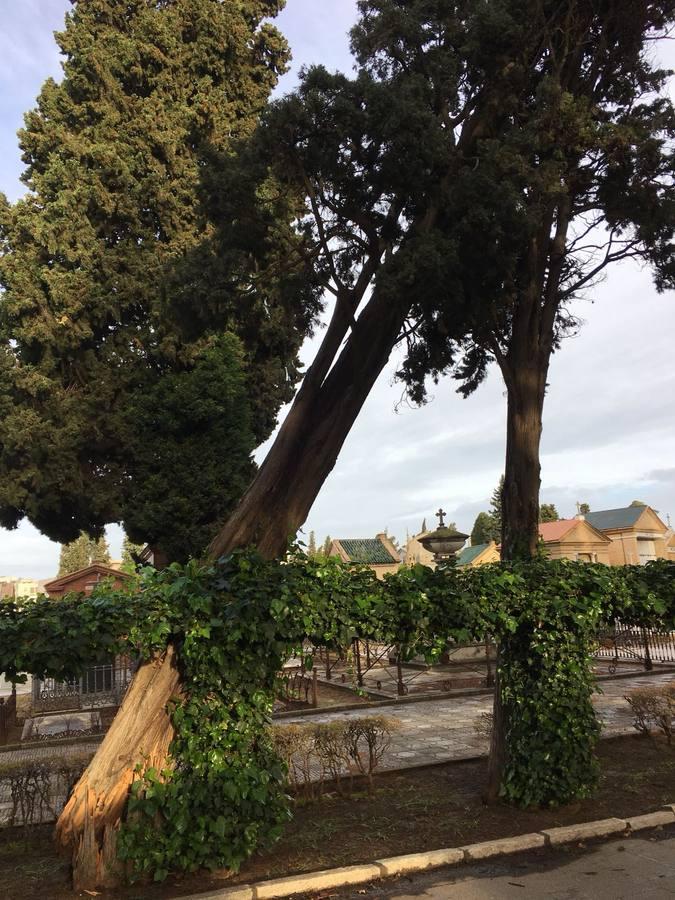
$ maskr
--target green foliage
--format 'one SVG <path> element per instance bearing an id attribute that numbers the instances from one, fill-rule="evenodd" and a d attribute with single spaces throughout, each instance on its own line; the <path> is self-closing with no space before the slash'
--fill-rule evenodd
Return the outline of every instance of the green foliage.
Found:
<path id="1" fill-rule="evenodd" d="M 476 518 L 471 533 L 471 545 L 475 546 L 479 544 L 488 543 L 493 540 L 497 542 L 500 540 L 500 535 L 499 528 L 494 518 L 490 513 L 480 512 Z"/>
<path id="2" fill-rule="evenodd" d="M 253 552 L 238 552 L 209 566 L 175 565 L 161 572 L 144 570 L 137 593 L 97 588 L 90 597 L 0 603 L 0 669 L 13 679 L 26 670 L 63 679 L 116 652 L 135 652 L 146 658 L 171 642 L 177 650 L 185 697 L 171 706 L 175 734 L 166 771 L 139 769 L 120 839 L 122 851 L 137 873 L 151 873 L 160 880 L 170 869 L 193 870 L 201 866 L 237 868 L 255 849 L 276 838 L 288 817 L 284 767 L 274 750 L 268 730 L 278 671 L 290 655 L 300 652 L 305 638 L 324 646 L 347 646 L 354 637 L 401 644 L 404 654 L 437 658 L 449 641 L 479 640 L 492 634 L 504 647 L 499 669 L 509 721 L 503 797 L 519 805 L 562 803 L 589 794 L 596 778 L 593 750 L 599 732 L 591 707 L 590 643 L 598 629 L 618 617 L 625 623 L 675 628 L 675 565 L 665 562 L 622 568 L 544 560 L 464 569 L 404 568 L 380 582 L 370 570 L 294 555 L 281 563 L 265 561 Z"/>
<path id="3" fill-rule="evenodd" d="M 232 153 L 233 143 L 249 134 L 288 60 L 287 43 L 266 20 L 280 11 L 282 0 L 173 0 L 169 2 L 89 0 L 75 4 L 56 40 L 63 54 L 64 79 L 46 81 L 20 135 L 28 194 L 13 205 L 0 200 L 0 524 L 13 528 L 25 516 L 54 540 L 65 541 L 114 521 L 124 522 L 136 540 L 160 542 L 174 524 L 171 516 L 179 506 L 188 533 L 174 535 L 169 554 L 181 560 L 204 549 L 205 533 L 239 494 L 252 449 L 272 432 L 280 405 L 291 398 L 298 373 L 297 352 L 316 307 L 269 290 L 264 303 L 256 297 L 249 258 L 241 259 L 249 288 L 236 294 L 200 205 L 201 184 L 218 153 Z M 267 222 L 267 232 L 244 235 L 270 246 L 294 235 L 285 212 Z M 188 399 L 179 426 L 164 378 Z M 185 469 L 191 463 L 196 502 L 185 510 Z M 193 401 L 208 371 L 213 380 L 203 405 Z M 149 474 L 151 453 L 161 450 L 166 469 Z M 209 418 L 221 428 L 204 429 L 205 405 Z M 214 507 L 207 511 L 203 497 L 214 496 Z M 186 439 L 190 427 L 201 440 Z"/>
<path id="4" fill-rule="evenodd" d="M 137 544 L 131 541 L 125 533 L 122 546 L 122 563 L 121 570 L 129 574 L 134 574 L 137 569 L 137 559 L 145 548 L 144 544 Z"/>
<path id="5" fill-rule="evenodd" d="M 560 517 L 554 504 L 541 503 L 539 513 L 539 522 L 551 522 L 558 521 Z"/>
<path id="6" fill-rule="evenodd" d="M 490 4 L 378 0 L 365 6 L 379 9 L 382 64 L 399 73 L 417 62 L 433 77 L 456 66 L 464 73 L 461 90 L 485 91 L 495 102 L 482 121 L 484 139 L 479 142 L 470 170 L 458 172 L 439 227 L 446 232 L 447 255 L 437 265 L 437 288 L 418 297 L 410 317 L 416 324 L 400 374 L 416 399 L 424 399 L 424 380 L 452 370 L 466 396 L 484 380 L 490 361 L 498 361 L 515 406 L 523 411 L 515 380 L 527 371 L 531 388 L 536 377 L 543 391 L 551 355 L 565 335 L 576 330 L 580 320 L 569 311 L 570 301 L 595 283 L 603 270 L 622 259 L 639 258 L 651 267 L 658 290 L 673 287 L 674 163 L 675 112 L 669 94 L 668 71 L 659 69 L 650 47 L 674 25 L 675 9 L 669 0 L 600 2 L 540 0 L 491 0 Z M 462 33 L 462 50 L 453 39 L 438 45 L 431 35 Z M 440 96 L 453 83 L 436 83 Z"/>
<path id="7" fill-rule="evenodd" d="M 502 475 L 491 496 L 490 511 L 479 513 L 474 523 L 471 535 L 471 545 L 487 543 L 493 540 L 497 543 L 501 542 L 502 530 L 502 501 L 504 486 L 504 476 Z"/>
<path id="8" fill-rule="evenodd" d="M 257 442 L 253 431 L 240 341 L 231 334 L 225 334 L 206 347 L 190 370 L 169 372 L 131 400 L 126 414 L 128 422 L 128 472 L 134 486 L 125 501 L 124 524 L 130 537 L 161 548 L 170 560 L 182 562 L 201 553 L 244 492 L 255 471 L 251 453 Z"/>
<path id="9" fill-rule="evenodd" d="M 102 535 L 97 538 L 93 538 L 84 532 L 74 541 L 61 546 L 58 576 L 73 573 L 94 563 L 98 563 L 102 565 L 110 565 L 111 560 L 109 548 L 105 537 Z"/>

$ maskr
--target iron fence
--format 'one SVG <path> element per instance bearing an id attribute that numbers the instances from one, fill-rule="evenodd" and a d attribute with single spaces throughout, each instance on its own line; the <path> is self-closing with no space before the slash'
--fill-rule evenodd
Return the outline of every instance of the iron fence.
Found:
<path id="1" fill-rule="evenodd" d="M 652 669 L 654 663 L 675 663 L 675 632 L 662 632 L 652 629 L 623 625 L 617 621 L 613 628 L 599 635 L 594 654 L 596 658 L 610 660 L 609 671 L 614 672 L 620 662 L 639 662 L 648 670 Z"/>
<path id="2" fill-rule="evenodd" d="M 61 681 L 51 678 L 41 679 L 33 678 L 32 712 L 80 709 L 92 709 L 111 706 L 119 706 L 132 678 L 134 669 L 132 661 L 127 657 L 121 656 L 109 663 L 88 667 L 80 678 L 66 681 Z"/>

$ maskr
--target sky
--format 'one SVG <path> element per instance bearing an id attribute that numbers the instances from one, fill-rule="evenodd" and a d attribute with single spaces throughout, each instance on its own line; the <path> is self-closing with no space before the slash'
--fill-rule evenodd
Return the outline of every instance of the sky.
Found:
<path id="1" fill-rule="evenodd" d="M 576 514 L 576 501 L 588 502 L 593 510 L 623 506 L 638 498 L 675 520 L 675 296 L 671 293 L 657 295 L 649 274 L 633 263 L 621 264 L 574 310 L 584 323 L 577 336 L 567 340 L 551 364 L 542 443 L 542 501 L 555 503 L 562 517 Z M 490 495 L 503 470 L 506 402 L 500 374 L 494 369 L 483 386 L 468 400 L 461 399 L 449 378 L 430 391 L 430 402 L 419 410 L 402 401 L 402 387 L 392 381 L 397 359 L 393 357 L 372 392 L 312 510 L 304 529 L 306 538 L 313 529 L 319 542 L 325 537 L 368 537 L 386 529 L 400 540 L 420 530 L 423 518 L 431 525 L 440 504 L 463 531 L 470 532 L 476 513 L 488 508 Z M 61 27 L 70 0 L 0 0 L 0 190 L 13 200 L 24 192 L 19 179 L 22 167 L 15 134 L 46 76 L 60 77 L 59 57 L 51 32 Z M 330 68 L 351 69 L 347 33 L 356 18 L 356 0 L 289 0 L 277 23 L 294 49 L 292 71 L 283 79 L 279 92 L 292 90 L 300 67 L 317 61 Z M 14 533 L 0 529 L 0 575 L 47 578 L 57 571 L 59 547 L 24 522 Z M 120 554 L 121 530 L 116 525 L 107 529 L 113 557 Z M 303 359 L 309 363 L 316 345 L 311 341 L 303 349 Z M 669 46 L 666 63 L 675 64 L 675 51 Z"/>

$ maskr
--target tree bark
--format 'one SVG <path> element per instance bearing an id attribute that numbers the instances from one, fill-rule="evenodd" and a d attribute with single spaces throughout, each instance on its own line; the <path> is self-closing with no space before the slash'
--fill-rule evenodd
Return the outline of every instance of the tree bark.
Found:
<path id="1" fill-rule="evenodd" d="M 136 765 L 141 762 L 159 769 L 164 768 L 173 730 L 167 710 L 168 701 L 180 692 L 180 681 L 173 647 L 169 646 L 166 652 L 140 667 L 133 680 L 117 714 L 99 749 L 74 789 L 56 825 L 56 841 L 60 849 L 72 857 L 74 886 L 78 890 L 94 890 L 98 887 L 110 887 L 117 883 L 121 873 L 116 870 L 114 844 L 118 827 L 123 817 Z"/>
<path id="2" fill-rule="evenodd" d="M 507 386 L 508 399 L 506 455 L 502 504 L 502 560 L 531 559 L 536 554 L 539 535 L 540 449 L 545 384 L 548 366 L 543 367 L 522 362 L 512 368 Z"/>
<path id="3" fill-rule="evenodd" d="M 376 294 L 365 308 L 335 364 L 320 387 L 301 390 L 279 432 L 273 446 L 250 487 L 224 527 L 211 544 L 209 554 L 216 558 L 236 548 L 254 545 L 264 557 L 273 558 L 285 553 L 289 540 L 305 520 L 324 482 L 334 467 L 339 453 L 363 405 L 389 357 L 404 322 L 406 310 Z"/>

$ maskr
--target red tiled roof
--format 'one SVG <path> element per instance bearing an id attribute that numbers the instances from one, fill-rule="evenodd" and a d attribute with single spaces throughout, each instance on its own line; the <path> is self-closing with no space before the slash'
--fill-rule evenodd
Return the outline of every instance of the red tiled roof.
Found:
<path id="1" fill-rule="evenodd" d="M 578 519 L 573 518 L 571 519 L 564 519 L 552 522 L 539 523 L 539 532 L 540 536 L 545 543 L 558 541 L 566 535 L 572 528 L 578 524 Z"/>
<path id="2" fill-rule="evenodd" d="M 44 587 L 46 591 L 58 589 L 71 582 L 77 580 L 86 575 L 98 575 L 104 578 L 116 578 L 124 580 L 129 580 L 132 576 L 122 571 L 110 568 L 111 567 L 95 563 L 76 571 L 49 581 L 44 583 Z"/>

